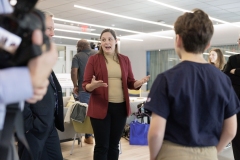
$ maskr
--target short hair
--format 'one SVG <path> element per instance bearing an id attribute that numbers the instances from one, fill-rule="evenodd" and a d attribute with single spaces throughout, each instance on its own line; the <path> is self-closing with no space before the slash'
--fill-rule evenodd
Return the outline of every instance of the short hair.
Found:
<path id="1" fill-rule="evenodd" d="M 179 17 L 178 18 L 175 23 L 174 26 L 175 33 L 179 35 L 182 39 L 184 49 L 188 52 L 197 53 L 203 53 L 211 39 L 214 31 L 213 25 L 207 14 L 203 11 L 199 9 L 194 9 L 192 13 L 188 12 Z"/>
<path id="2" fill-rule="evenodd" d="M 52 13 L 48 11 L 43 11 L 43 12 L 46 17 L 54 17 L 53 13 Z"/>
<path id="3" fill-rule="evenodd" d="M 225 59 L 223 54 L 221 50 L 222 49 L 216 48 L 212 49 L 211 49 L 209 53 L 212 51 L 215 51 L 216 52 L 218 57 L 215 64 L 214 65 L 221 70 L 224 68 L 225 63 Z M 208 58 L 208 62 L 211 64 L 213 64 L 210 60 L 209 56 Z"/>
<path id="4" fill-rule="evenodd" d="M 89 42 L 87 41 L 88 40 L 82 39 L 78 41 L 77 44 L 77 52 L 81 52 L 82 50 L 91 49 L 90 46 Z"/>

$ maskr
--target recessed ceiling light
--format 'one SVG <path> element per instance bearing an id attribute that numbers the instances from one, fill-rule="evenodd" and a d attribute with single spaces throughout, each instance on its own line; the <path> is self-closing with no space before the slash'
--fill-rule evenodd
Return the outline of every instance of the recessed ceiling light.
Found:
<path id="1" fill-rule="evenodd" d="M 91 26 L 89 25 L 100 28 L 105 28 L 103 29 L 109 28 L 115 30 L 127 32 L 132 33 L 139 34 L 143 34 L 155 37 L 165 38 L 169 39 L 173 39 L 173 37 L 167 36 L 156 35 L 156 34 L 142 32 L 130 30 L 119 28 L 114 28 L 107 26 L 98 25 L 92 24 L 81 22 L 74 21 L 63 19 L 58 18 L 54 17 L 53 18 L 54 20 L 59 21 L 73 23 L 78 24 L 87 25 Z"/>
<path id="2" fill-rule="evenodd" d="M 163 6 L 177 10 L 184 12 L 191 12 L 193 11 L 183 9 L 181 8 L 166 4 L 167 3 L 163 3 L 155 0 L 147 0 L 153 3 L 155 3 Z M 221 23 L 232 25 L 238 27 L 240 27 L 239 25 L 231 24 L 233 23 L 228 22 L 215 18 L 209 16 L 210 19 Z"/>
<path id="3" fill-rule="evenodd" d="M 82 9 L 91 11 L 105 14 L 118 17 L 125 18 L 125 19 L 129 19 L 142 22 L 147 23 L 158 25 L 164 26 L 166 27 L 173 28 L 173 26 L 171 25 L 164 24 L 152 21 L 142 19 L 130 17 L 129 16 L 125 16 L 121 15 L 108 12 L 98 10 L 90 8 L 77 5 L 74 5 L 74 7 Z"/>
<path id="4" fill-rule="evenodd" d="M 110 25 L 114 27 L 116 25 L 114 24 Z"/>
<path id="5" fill-rule="evenodd" d="M 100 36 L 100 34 L 93 33 L 83 32 L 69 30 L 59 29 L 56 28 L 55 31 L 59 31 L 73 33 L 85 34 L 89 35 Z M 142 39 L 138 39 L 123 37 L 117 37 L 117 38 L 130 40 L 137 41 L 144 41 Z"/>

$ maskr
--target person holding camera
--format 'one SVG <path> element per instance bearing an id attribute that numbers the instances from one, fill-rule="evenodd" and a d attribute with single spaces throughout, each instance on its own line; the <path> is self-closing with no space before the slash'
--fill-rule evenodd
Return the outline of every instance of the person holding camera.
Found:
<path id="1" fill-rule="evenodd" d="M 34 104 L 25 103 L 25 107 L 23 112 L 24 118 L 25 135 L 30 148 L 32 153 L 35 160 L 39 160 L 54 159 L 59 160 L 63 159 L 60 145 L 59 138 L 56 128 L 61 131 L 64 131 L 63 114 L 63 107 L 62 90 L 60 85 L 53 71 L 52 72 L 49 78 L 49 83 L 46 94 L 41 101 Z M 46 19 L 46 34 L 50 39 L 54 34 L 54 23 L 52 17 L 54 16 L 48 12 L 44 12 Z M 29 160 L 30 156 L 26 149 L 20 141 L 18 147 L 19 158 L 22 160 Z"/>
<path id="2" fill-rule="evenodd" d="M 27 101 L 30 103 L 35 103 L 43 98 L 47 90 L 47 87 L 49 83 L 48 78 L 51 72 L 51 68 L 53 67 L 57 60 L 57 53 L 55 45 L 52 42 L 50 45 L 50 50 L 42 53 L 41 55 L 31 59 L 29 61 L 25 67 L 15 67 L 0 69 L 0 143 L 0 159 L 9 160 L 17 160 L 18 156 L 16 150 L 13 133 L 7 133 L 11 140 L 6 144 L 2 143 L 6 138 L 4 133 L 6 132 L 6 128 L 10 128 L 9 127 L 6 122 L 6 112 L 10 104 L 19 103 L 19 107 L 23 110 L 23 105 L 21 105 L 20 101 Z M 43 39 L 42 30 L 37 29 L 32 32 L 32 43 L 39 46 L 43 45 Z M 1 0 L 0 11 L 0 15 L 5 14 L 9 14 L 13 12 L 12 8 L 7 0 Z M 4 50 L 1 45 L 0 48 Z"/>

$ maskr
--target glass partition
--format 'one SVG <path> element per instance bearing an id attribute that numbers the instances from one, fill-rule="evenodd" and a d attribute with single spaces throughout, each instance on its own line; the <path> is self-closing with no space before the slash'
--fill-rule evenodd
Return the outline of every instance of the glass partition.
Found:
<path id="1" fill-rule="evenodd" d="M 161 73 L 173 67 L 179 63 L 181 61 L 180 60 L 176 53 L 174 49 L 168 49 L 166 50 L 159 50 L 147 51 L 146 60 L 147 58 L 147 75 L 151 74 L 151 77 L 147 85 L 147 89 L 148 91 L 151 87 L 153 82 L 159 73 Z M 212 46 L 208 49 L 207 49 L 203 55 L 203 56 L 208 62 L 208 54 L 212 48 L 217 48 L 221 49 L 224 55 L 226 61 L 226 63 L 230 55 L 239 54 L 240 52 L 240 47 L 236 44 L 231 45 L 213 46 Z"/>

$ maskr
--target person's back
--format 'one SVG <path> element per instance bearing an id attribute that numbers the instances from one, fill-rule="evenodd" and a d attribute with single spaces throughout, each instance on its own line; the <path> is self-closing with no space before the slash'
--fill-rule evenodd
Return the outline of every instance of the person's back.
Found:
<path id="1" fill-rule="evenodd" d="M 213 25 L 207 14 L 201 10 L 197 9 L 192 12 L 188 12 L 178 18 L 174 25 L 175 35 L 176 33 L 175 44 L 175 50 L 182 62 L 173 68 L 161 74 L 159 74 L 152 85 L 145 107 L 152 112 L 152 117 L 148 134 L 148 140 L 150 151 L 150 159 L 167 160 L 190 160 L 194 159 L 203 160 L 217 160 L 217 152 L 219 152 L 233 139 L 236 134 L 237 125 L 236 120 L 236 115 L 240 110 L 240 104 L 236 95 L 231 85 L 230 79 L 216 68 L 208 63 L 203 57 L 203 52 L 210 46 L 210 42 L 214 30 Z"/>
<path id="2" fill-rule="evenodd" d="M 179 144 L 186 146 L 217 146 L 221 133 L 223 120 L 229 117 L 234 110 L 228 111 L 229 97 L 235 96 L 233 91 L 232 91 L 230 79 L 223 73 L 214 66 L 207 63 L 199 63 L 188 61 L 184 61 L 173 68 L 161 74 L 157 77 L 156 82 L 165 85 L 170 109 L 164 112 L 169 113 L 167 118 L 168 122 L 164 139 Z M 229 95 L 230 92 L 234 95 Z"/>
<path id="3" fill-rule="evenodd" d="M 82 103 L 86 103 L 88 104 L 90 97 L 90 93 L 85 92 L 82 87 L 84 73 L 87 62 L 90 56 L 91 56 L 97 53 L 97 51 L 92 49 L 91 48 L 89 42 L 85 41 L 87 40 L 82 39 L 77 42 L 77 54 L 73 57 L 72 61 L 71 74 L 71 78 L 74 86 L 74 90 L 73 91 L 75 95 L 78 95 L 78 100 Z M 85 134 L 85 138 L 84 142 L 89 144 L 93 144 L 93 138 L 91 134 Z"/>
<path id="4" fill-rule="evenodd" d="M 96 54 L 97 52 L 96 50 L 88 49 L 84 50 L 82 50 L 75 55 L 73 59 L 73 65 L 71 66 L 75 67 L 73 66 L 78 66 L 78 84 L 82 84 L 83 80 L 83 77 L 86 65 L 89 57 L 92 55 Z M 83 91 L 83 90 L 81 86 L 82 85 L 78 85 L 81 87 L 77 88 L 80 90 L 78 91 Z"/>

